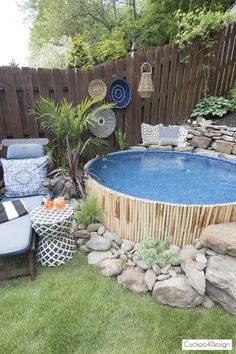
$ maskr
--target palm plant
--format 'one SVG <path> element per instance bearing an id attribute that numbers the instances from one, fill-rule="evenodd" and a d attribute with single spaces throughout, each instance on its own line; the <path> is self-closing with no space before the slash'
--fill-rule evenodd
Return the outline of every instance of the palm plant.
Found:
<path id="1" fill-rule="evenodd" d="M 115 135 L 117 147 L 119 151 L 127 150 L 129 147 L 129 146 L 126 140 L 126 135 L 125 131 L 124 134 L 121 129 L 115 131 Z"/>
<path id="2" fill-rule="evenodd" d="M 90 99 L 86 98 L 80 105 L 74 107 L 64 99 L 61 103 L 57 104 L 52 100 L 48 98 L 41 98 L 35 102 L 35 112 L 40 121 L 41 127 L 49 132 L 50 136 L 49 152 L 52 156 L 53 161 L 57 168 L 50 174 L 52 176 L 65 175 L 70 177 L 79 194 L 84 197 L 84 184 L 83 163 L 97 154 L 107 154 L 110 146 L 108 141 L 95 137 L 88 137 L 87 132 L 90 125 L 97 125 L 96 114 L 102 110 L 112 108 L 113 104 L 101 104 L 100 99 Z M 58 182 L 62 181 L 59 177 Z"/>

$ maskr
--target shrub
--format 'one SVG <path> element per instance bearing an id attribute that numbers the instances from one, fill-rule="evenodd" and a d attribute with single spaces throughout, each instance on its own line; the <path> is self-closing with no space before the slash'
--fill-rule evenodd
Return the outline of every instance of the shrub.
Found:
<path id="1" fill-rule="evenodd" d="M 128 143 L 126 141 L 126 135 L 125 131 L 124 134 L 121 129 L 115 131 L 115 135 L 117 148 L 119 151 L 123 151 L 128 149 L 129 147 Z"/>
<path id="2" fill-rule="evenodd" d="M 232 111 L 235 112 L 236 112 L 236 84 L 235 84 L 230 91 L 229 97 L 232 105 Z"/>
<path id="3" fill-rule="evenodd" d="M 175 265 L 179 264 L 179 257 L 178 253 L 172 250 L 168 249 L 169 245 L 169 243 L 167 239 L 163 240 L 157 240 L 150 238 L 147 239 L 142 241 L 140 245 L 139 252 L 139 257 L 150 267 L 156 264 L 162 266 L 169 264 Z"/>
<path id="4" fill-rule="evenodd" d="M 83 224 L 86 228 L 89 224 L 94 223 L 99 221 L 99 218 L 100 210 L 97 203 L 97 199 L 94 197 L 87 197 L 86 199 L 82 201 L 78 210 L 75 215 L 75 219 L 78 224 Z"/>
<path id="5" fill-rule="evenodd" d="M 232 110 L 232 104 L 229 99 L 227 99 L 223 97 L 216 97 L 213 96 L 206 98 L 199 101 L 193 110 L 190 118 L 194 118 L 201 122 L 202 118 L 206 119 L 214 117 L 221 117 L 227 113 L 228 111 Z"/>

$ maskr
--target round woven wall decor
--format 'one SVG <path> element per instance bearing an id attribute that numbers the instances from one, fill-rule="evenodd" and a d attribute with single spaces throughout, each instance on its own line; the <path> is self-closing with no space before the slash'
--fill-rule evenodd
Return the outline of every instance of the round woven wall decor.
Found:
<path id="1" fill-rule="evenodd" d="M 98 98 L 103 99 L 106 97 L 107 91 L 107 87 L 104 81 L 98 79 L 94 79 L 96 80 L 91 81 L 88 88 L 88 91 L 92 99 L 93 98 Z"/>
<path id="2" fill-rule="evenodd" d="M 112 134 L 116 127 L 116 117 L 114 111 L 110 109 L 105 109 L 107 110 L 102 110 L 98 112 L 95 116 L 96 123 L 94 125 L 90 125 L 89 129 L 94 136 L 101 138 L 106 138 Z"/>
<path id="3" fill-rule="evenodd" d="M 109 91 L 110 100 L 114 103 L 116 104 L 116 108 L 124 108 L 129 105 L 129 104 L 131 100 L 131 96 L 132 96 L 130 87 L 129 86 L 127 81 L 122 79 L 115 79 L 111 84 Z"/>

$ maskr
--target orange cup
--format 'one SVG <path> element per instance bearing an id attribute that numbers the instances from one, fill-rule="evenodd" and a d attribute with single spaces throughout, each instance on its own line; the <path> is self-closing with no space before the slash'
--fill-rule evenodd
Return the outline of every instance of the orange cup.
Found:
<path id="1" fill-rule="evenodd" d="M 53 200 L 46 200 L 44 203 L 44 205 L 47 211 L 51 211 L 53 208 L 54 204 Z"/>
<path id="2" fill-rule="evenodd" d="M 64 199 L 55 199 L 54 204 L 54 206 L 56 210 L 61 212 L 64 211 L 66 204 Z"/>

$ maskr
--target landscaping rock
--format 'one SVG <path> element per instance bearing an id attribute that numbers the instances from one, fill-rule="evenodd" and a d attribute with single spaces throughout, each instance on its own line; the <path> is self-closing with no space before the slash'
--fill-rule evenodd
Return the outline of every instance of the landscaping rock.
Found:
<path id="1" fill-rule="evenodd" d="M 194 262 L 191 257 L 187 257 L 189 258 L 183 258 L 181 261 L 181 266 L 185 273 L 189 284 L 196 290 L 198 294 L 203 295 L 205 294 L 206 284 L 204 273 L 205 272 L 196 270 Z"/>
<path id="2" fill-rule="evenodd" d="M 218 158 L 218 153 L 215 151 L 210 150 L 206 150 L 198 148 L 194 150 L 195 151 L 193 152 L 198 154 L 211 156 L 217 158 Z"/>
<path id="3" fill-rule="evenodd" d="M 196 254 L 198 252 L 194 246 L 192 245 L 184 245 L 180 253 L 180 260 L 182 261 L 189 257 L 195 260 Z"/>
<path id="4" fill-rule="evenodd" d="M 193 146 L 187 146 L 183 147 L 175 147 L 174 149 L 175 151 L 184 152 L 191 152 L 189 153 L 193 152 L 194 148 Z"/>
<path id="5" fill-rule="evenodd" d="M 151 150 L 159 150 L 168 151 L 172 151 L 173 149 L 174 148 L 170 145 L 163 146 L 161 145 L 149 145 L 148 149 Z"/>
<path id="6" fill-rule="evenodd" d="M 221 254 L 227 254 L 236 257 L 236 222 L 231 222 L 229 223 L 224 223 L 220 224 L 212 225 L 209 226 L 204 229 L 201 235 L 201 240 L 203 240 L 206 244 L 206 246 Z"/>
<path id="7" fill-rule="evenodd" d="M 103 275 L 108 276 L 117 276 L 122 272 L 123 268 L 123 260 L 119 259 L 105 259 L 107 260 L 103 260 L 100 264 L 101 271 Z"/>
<path id="8" fill-rule="evenodd" d="M 138 260 L 137 263 L 137 267 L 142 270 L 145 271 L 150 268 L 144 261 L 140 260 Z"/>
<path id="9" fill-rule="evenodd" d="M 204 307 L 208 309 L 212 309 L 214 306 L 215 305 L 213 301 L 206 295 L 204 295 L 204 300 L 202 304 L 203 306 Z"/>
<path id="10" fill-rule="evenodd" d="M 106 230 L 104 225 L 103 225 L 99 227 L 97 231 L 98 235 L 103 235 L 104 234 Z"/>
<path id="11" fill-rule="evenodd" d="M 83 239 L 77 239 L 76 242 L 77 247 L 79 248 L 81 246 L 86 244 L 87 240 Z"/>
<path id="12" fill-rule="evenodd" d="M 236 155 L 236 145 L 234 145 L 232 150 L 232 154 L 235 155 Z"/>
<path id="13" fill-rule="evenodd" d="M 106 251 L 110 249 L 111 249 L 112 245 L 112 240 L 105 238 L 101 236 L 95 236 L 89 240 L 86 244 L 86 246 L 95 251 Z"/>
<path id="14" fill-rule="evenodd" d="M 218 253 L 210 249 L 207 249 L 206 255 L 207 254 L 209 256 L 217 256 L 218 254 Z"/>
<path id="15" fill-rule="evenodd" d="M 223 153 L 227 154 L 231 154 L 233 148 L 233 144 L 231 143 L 219 140 L 217 141 L 216 141 L 212 144 L 212 148 L 217 151 Z"/>
<path id="16" fill-rule="evenodd" d="M 173 266 L 172 269 L 173 270 L 178 274 L 183 274 L 184 273 L 181 267 L 179 266 Z"/>
<path id="17" fill-rule="evenodd" d="M 195 260 L 194 265 L 195 269 L 199 271 L 202 271 L 206 268 L 207 264 L 205 263 L 196 262 Z"/>
<path id="18" fill-rule="evenodd" d="M 104 225 L 100 223 L 92 223 L 94 224 L 90 224 L 87 228 L 88 231 L 91 232 L 97 232 L 99 228 L 100 227 Z"/>
<path id="19" fill-rule="evenodd" d="M 116 243 L 118 245 L 116 246 L 121 246 L 122 242 L 121 238 L 116 234 L 112 233 L 108 231 L 106 231 L 103 235 L 103 237 L 110 239 Z"/>
<path id="20" fill-rule="evenodd" d="M 207 259 L 203 254 L 199 253 L 197 253 L 196 256 L 196 261 L 200 263 L 205 263 L 206 264 L 207 263 Z"/>
<path id="21" fill-rule="evenodd" d="M 143 151 L 147 150 L 147 147 L 143 146 L 132 146 L 128 149 L 135 151 Z"/>
<path id="22" fill-rule="evenodd" d="M 156 275 L 161 275 L 161 268 L 157 265 L 153 265 L 152 268 Z"/>
<path id="23" fill-rule="evenodd" d="M 107 259 L 113 258 L 112 257 L 112 252 L 108 251 L 93 251 L 88 254 L 88 263 L 95 266 L 99 267 L 101 262 Z"/>
<path id="24" fill-rule="evenodd" d="M 79 247 L 79 251 L 85 254 L 87 254 L 91 252 L 91 248 L 90 250 L 86 245 L 82 245 Z"/>
<path id="25" fill-rule="evenodd" d="M 75 231 L 73 235 L 75 239 L 81 238 L 84 239 L 89 240 L 90 236 L 90 234 L 88 230 L 79 230 Z"/>
<path id="26" fill-rule="evenodd" d="M 206 149 L 210 146 L 211 142 L 211 139 L 207 137 L 201 136 L 194 136 L 192 140 L 191 141 L 191 145 L 194 147 L 199 148 Z"/>
<path id="27" fill-rule="evenodd" d="M 178 277 L 173 277 L 167 280 L 161 281 L 156 283 L 153 290 L 153 296 L 156 301 L 161 304 L 165 304 L 176 307 L 187 308 L 194 307 L 198 306 L 202 304 L 204 300 L 202 296 L 199 296 L 197 292 L 190 286 L 185 276 L 176 276 Z"/>
<path id="28" fill-rule="evenodd" d="M 145 272 L 144 279 L 144 280 L 149 290 L 152 291 L 153 288 L 155 283 L 157 280 L 157 276 L 153 270 L 149 269 Z"/>
<path id="29" fill-rule="evenodd" d="M 125 252 L 129 252 L 130 251 L 134 248 L 135 244 L 133 241 L 126 240 L 122 240 L 121 249 L 125 251 Z"/>
<path id="30" fill-rule="evenodd" d="M 166 267 L 161 268 L 161 273 L 164 274 L 168 274 L 168 272 L 171 268 L 171 265 L 167 264 L 169 265 L 164 266 Z"/>
<path id="31" fill-rule="evenodd" d="M 146 293 L 148 290 L 148 288 L 144 280 L 144 273 L 142 273 L 139 271 L 135 269 L 125 269 L 121 275 L 119 275 L 117 279 L 118 283 L 127 288 L 138 293 Z"/>
<path id="32" fill-rule="evenodd" d="M 168 271 L 168 275 L 169 273 L 171 277 L 173 277 L 177 276 L 177 272 L 175 270 L 171 269 Z"/>
<path id="33" fill-rule="evenodd" d="M 167 274 L 162 274 L 158 276 L 157 275 L 157 280 L 160 281 L 162 281 L 170 278 L 171 276 L 169 273 Z"/>
<path id="34" fill-rule="evenodd" d="M 208 261 L 207 270 L 206 268 L 207 292 L 208 296 L 215 302 L 219 304 L 226 310 L 235 315 L 236 315 L 236 258 L 226 255 L 219 255 L 214 257 L 210 257 Z"/>

